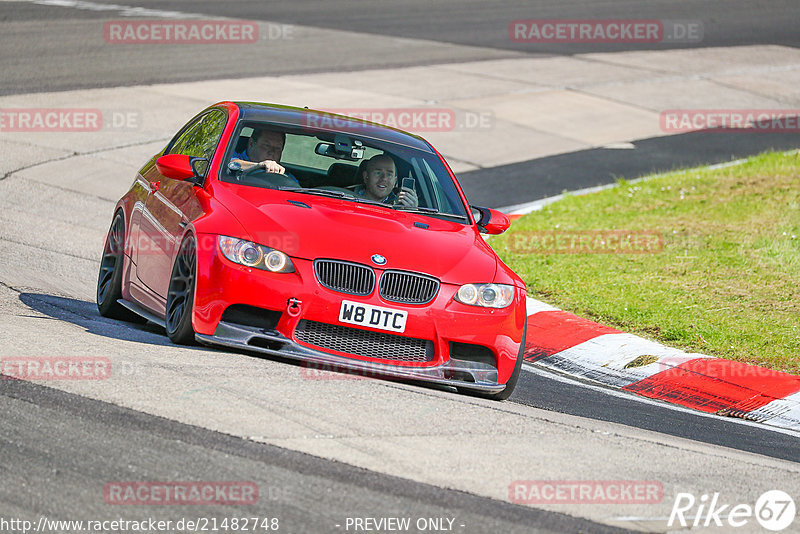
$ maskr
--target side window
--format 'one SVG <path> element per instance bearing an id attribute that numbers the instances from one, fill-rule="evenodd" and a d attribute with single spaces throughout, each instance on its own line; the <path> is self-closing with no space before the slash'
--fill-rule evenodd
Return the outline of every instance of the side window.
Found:
<path id="1" fill-rule="evenodd" d="M 219 110 L 213 110 L 200 118 L 186 130 L 170 149 L 169 154 L 180 154 L 195 157 L 200 157 L 211 160 L 225 126 L 227 117 L 223 111 Z"/>
<path id="2" fill-rule="evenodd" d="M 449 180 L 443 183 L 436 174 L 434 170 L 426 159 L 422 159 L 421 162 L 424 169 L 423 175 L 427 177 L 436 203 L 435 207 L 443 212 L 460 215 L 464 215 L 464 210 L 458 206 L 463 206 L 457 192 Z"/>

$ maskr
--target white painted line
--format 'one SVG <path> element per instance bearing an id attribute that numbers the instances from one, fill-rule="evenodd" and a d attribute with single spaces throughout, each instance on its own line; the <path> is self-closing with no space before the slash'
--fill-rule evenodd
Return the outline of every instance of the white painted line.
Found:
<path id="1" fill-rule="evenodd" d="M 615 150 L 631 150 L 637 148 L 634 144 L 630 142 L 620 142 L 616 143 L 612 143 L 604 145 L 600 148 L 606 149 Z"/>
<path id="2" fill-rule="evenodd" d="M 706 168 L 709 170 L 715 170 L 735 166 L 742 164 L 746 161 L 746 158 L 742 159 L 733 160 L 729 162 L 725 162 L 711 165 Z"/>
<path id="3" fill-rule="evenodd" d="M 749 426 L 796 437 L 800 437 L 800 431 L 777 427 L 768 426 L 761 423 L 753 422 L 738 418 L 720 416 L 649 398 L 611 388 L 606 386 L 590 384 L 551 370 L 543 368 L 536 364 L 525 362 L 522 369 L 539 376 L 560 382 L 585 388 L 604 393 L 614 397 L 625 399 L 652 405 L 675 411 L 712 419 L 718 421 L 723 420 L 731 423 Z"/>
<path id="4" fill-rule="evenodd" d="M 695 358 L 709 358 L 704 355 L 687 353 L 631 334 L 621 333 L 617 334 L 603 334 L 536 362 L 540 365 L 615 387 L 623 387 L 645 379 L 655 374 L 675 367 Z M 625 368 L 639 357 L 655 357 L 655 360 L 645 365 Z"/>
<path id="5" fill-rule="evenodd" d="M 534 211 L 540 210 L 545 206 L 569 196 L 579 196 L 604 190 L 615 187 L 618 184 L 606 184 L 573 191 L 568 193 L 520 204 L 505 207 L 497 208 L 497 210 L 508 215 L 524 215 Z"/>
<path id="6" fill-rule="evenodd" d="M 207 19 L 220 18 L 222 17 L 211 17 L 206 15 L 176 11 L 169 11 L 122 5 L 97 3 L 88 1 L 72 0 L 21 0 L 38 5 L 69 8 L 91 11 L 113 11 L 124 17 L 149 17 L 171 19 L 197 19 L 202 18 Z"/>
<path id="7" fill-rule="evenodd" d="M 782 399 L 777 399 L 757 409 L 747 412 L 749 416 L 761 418 L 761 423 L 766 425 L 775 426 L 779 426 L 783 428 L 792 428 L 800 431 L 800 392 L 789 395 Z"/>
<path id="8" fill-rule="evenodd" d="M 530 297 L 527 297 L 527 303 L 526 308 L 528 317 L 542 311 L 561 311 L 559 309 L 541 301 L 534 299 Z"/>

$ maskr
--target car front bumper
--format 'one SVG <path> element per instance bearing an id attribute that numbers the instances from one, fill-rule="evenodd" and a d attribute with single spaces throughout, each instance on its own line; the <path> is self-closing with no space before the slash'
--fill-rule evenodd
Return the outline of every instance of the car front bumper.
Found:
<path id="1" fill-rule="evenodd" d="M 198 341 L 208 344 L 243 349 L 305 361 L 309 364 L 377 376 L 432 382 L 491 393 L 503 390 L 513 371 L 519 354 L 523 328 L 525 323 L 525 290 L 517 287 L 513 305 L 503 309 L 490 309 L 464 305 L 452 299 L 458 286 L 442 283 L 434 300 L 423 305 L 406 306 L 382 300 L 377 294 L 359 297 L 333 291 L 320 285 L 315 276 L 312 261 L 293 258 L 295 273 L 279 274 L 251 269 L 229 262 L 214 246 L 198 249 L 197 279 L 194 306 L 193 325 Z M 345 327 L 358 334 L 384 335 L 394 341 L 379 355 L 366 356 L 357 352 L 310 341 L 297 333 L 303 321 L 323 326 Z M 407 327 L 402 335 L 343 324 L 338 319 L 342 300 L 408 311 Z M 224 311 L 234 305 L 249 306 L 280 317 L 273 325 L 260 327 L 224 318 Z M 454 343 L 482 347 L 492 352 L 494 365 L 451 354 Z M 408 359 L 402 346 L 405 342 L 423 342 L 428 344 L 424 358 Z M 290 302 L 297 302 L 296 312 L 292 313 Z"/>
<path id="2" fill-rule="evenodd" d="M 276 330 L 270 330 L 221 321 L 213 335 L 196 334 L 196 339 L 201 343 L 240 349 L 284 357 L 304 362 L 305 366 L 311 369 L 349 372 L 357 376 L 376 378 L 385 378 L 428 382 L 489 393 L 495 393 L 503 391 L 507 385 L 497 383 L 498 373 L 494 367 L 483 363 L 451 359 L 441 365 L 429 366 L 390 365 L 357 359 L 345 358 L 301 345 L 286 337 Z"/>

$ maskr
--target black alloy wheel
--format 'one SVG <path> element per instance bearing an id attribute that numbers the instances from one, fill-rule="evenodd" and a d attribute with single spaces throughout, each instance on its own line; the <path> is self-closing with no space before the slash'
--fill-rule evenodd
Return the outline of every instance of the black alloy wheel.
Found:
<path id="1" fill-rule="evenodd" d="M 125 221 L 123 213 L 120 209 L 115 215 L 105 241 L 98 277 L 96 296 L 96 301 L 99 313 L 105 317 L 135 322 L 143 322 L 140 317 L 118 303 L 118 299 L 122 299 L 122 287 L 121 287 L 124 257 Z"/>
<path id="2" fill-rule="evenodd" d="M 192 325 L 192 315 L 197 256 L 196 251 L 196 242 L 193 236 L 189 235 L 183 240 L 176 258 L 170 279 L 167 298 L 165 323 L 168 336 L 173 343 L 185 345 L 195 343 L 195 335 Z"/>

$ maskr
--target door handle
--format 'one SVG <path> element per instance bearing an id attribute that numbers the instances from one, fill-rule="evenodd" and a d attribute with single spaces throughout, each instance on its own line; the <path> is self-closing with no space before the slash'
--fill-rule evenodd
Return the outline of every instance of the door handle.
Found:
<path id="1" fill-rule="evenodd" d="M 150 186 L 152 191 L 154 191 L 154 192 L 159 190 L 160 182 L 161 181 L 157 181 L 155 182 L 150 182 Z"/>

